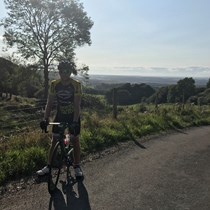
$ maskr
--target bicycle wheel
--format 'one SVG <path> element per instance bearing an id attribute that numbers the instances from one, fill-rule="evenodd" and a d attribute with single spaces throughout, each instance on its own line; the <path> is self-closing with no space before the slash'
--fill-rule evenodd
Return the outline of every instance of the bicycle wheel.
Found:
<path id="1" fill-rule="evenodd" d="M 70 147 L 67 152 L 68 161 L 68 165 L 71 166 L 73 166 L 74 158 L 74 151 L 73 147 Z"/>
<path id="2" fill-rule="evenodd" d="M 73 161 L 74 163 L 73 154 L 73 149 L 74 148 L 70 147 L 66 150 L 67 155 L 66 166 L 66 178 L 68 183 L 72 183 L 73 181 L 73 177 L 72 177 L 70 168 L 73 167 Z"/>
<path id="3" fill-rule="evenodd" d="M 48 190 L 51 195 L 55 190 L 59 179 L 59 174 L 60 176 L 61 169 L 63 165 L 63 155 L 60 143 L 58 142 L 55 147 L 53 151 L 52 156 L 50 163 L 50 172 L 48 182 Z"/>

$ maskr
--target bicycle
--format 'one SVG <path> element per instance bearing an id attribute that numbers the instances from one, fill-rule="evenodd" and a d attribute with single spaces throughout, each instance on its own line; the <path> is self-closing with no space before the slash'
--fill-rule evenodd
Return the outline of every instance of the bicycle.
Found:
<path id="1" fill-rule="evenodd" d="M 66 128 L 70 132 L 71 125 L 69 123 L 51 122 L 50 121 L 49 125 L 58 125 L 59 127 L 59 135 L 58 140 L 53 150 L 50 162 L 50 170 L 48 178 L 48 193 L 53 194 L 57 188 L 58 181 L 61 173 L 61 170 L 65 167 L 66 168 L 67 182 L 75 182 L 74 178 L 71 176 L 71 172 L 70 167 L 74 168 L 73 167 L 74 157 L 73 153 L 74 151 L 72 143 L 73 139 L 72 140 L 72 136 L 70 133 L 70 140 L 67 145 L 66 143 L 65 145 L 65 136 L 66 138 L 65 132 Z M 47 132 L 47 130 L 44 131 Z"/>

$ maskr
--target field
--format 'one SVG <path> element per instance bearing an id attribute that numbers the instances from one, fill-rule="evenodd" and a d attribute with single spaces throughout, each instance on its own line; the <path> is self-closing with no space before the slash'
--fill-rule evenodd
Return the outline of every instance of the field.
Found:
<path id="1" fill-rule="evenodd" d="M 128 83 L 137 84 L 144 83 L 149 85 L 153 87 L 159 87 L 176 84 L 180 79 L 184 79 L 180 77 L 162 77 L 142 76 L 118 75 L 90 75 L 90 80 L 89 82 L 94 85 L 97 84 L 105 83 L 106 84 L 115 84 L 124 83 L 122 84 Z M 194 78 L 195 82 L 195 84 L 197 87 L 201 86 L 205 86 L 208 81 L 208 78 L 200 78 L 196 77 L 198 78 Z"/>
<path id="2" fill-rule="evenodd" d="M 118 106 L 118 112 L 117 119 L 113 119 L 112 107 L 105 103 L 102 96 L 98 97 L 94 95 L 94 98 L 101 102 L 100 106 L 93 106 L 90 108 L 84 108 L 82 112 L 82 125 L 81 138 L 82 156 L 83 160 L 88 154 L 97 153 L 108 147 L 119 144 L 120 142 L 131 141 L 153 134 L 160 134 L 172 130 L 182 129 L 194 126 L 210 125 L 210 106 L 205 106 L 185 105 L 185 106 L 170 104 L 162 104 L 158 106 L 147 104 L 139 104 L 127 106 Z M 30 176 L 39 168 L 46 164 L 48 150 L 50 143 L 50 134 L 41 133 L 39 126 L 39 122 L 43 115 L 42 106 L 37 106 L 34 100 L 15 98 L 10 103 L 2 102 L 0 106 L 1 122 L 0 145 L 0 184 L 3 185 L 8 181 L 21 178 L 25 176 Z"/>

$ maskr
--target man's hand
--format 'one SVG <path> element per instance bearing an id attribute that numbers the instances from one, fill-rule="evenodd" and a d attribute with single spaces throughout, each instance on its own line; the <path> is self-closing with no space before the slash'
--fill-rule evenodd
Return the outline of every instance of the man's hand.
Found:
<path id="1" fill-rule="evenodd" d="M 49 123 L 48 120 L 44 120 L 40 122 L 40 127 L 43 131 L 47 132 L 47 127 Z"/>
<path id="2" fill-rule="evenodd" d="M 79 135 L 80 131 L 80 126 L 78 122 L 73 122 L 71 126 L 70 133 L 74 135 L 75 136 Z"/>

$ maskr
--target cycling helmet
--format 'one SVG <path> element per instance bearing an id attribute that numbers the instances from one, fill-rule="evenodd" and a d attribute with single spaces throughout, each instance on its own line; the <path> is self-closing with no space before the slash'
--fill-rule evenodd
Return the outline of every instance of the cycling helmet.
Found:
<path id="1" fill-rule="evenodd" d="M 71 61 L 61 61 L 58 66 L 58 69 L 59 71 L 64 70 L 69 70 L 69 72 L 74 73 L 72 74 L 77 75 L 77 71 L 75 63 Z"/>
<path id="2" fill-rule="evenodd" d="M 75 64 L 72 62 L 71 62 L 64 61 L 60 62 L 58 66 L 58 70 L 68 69 L 69 70 L 74 70 L 75 68 Z"/>

